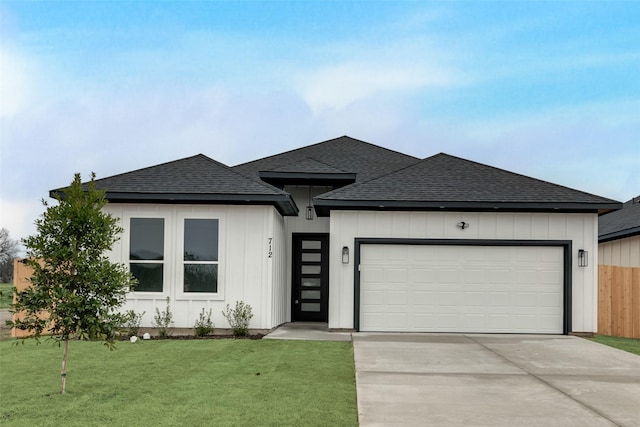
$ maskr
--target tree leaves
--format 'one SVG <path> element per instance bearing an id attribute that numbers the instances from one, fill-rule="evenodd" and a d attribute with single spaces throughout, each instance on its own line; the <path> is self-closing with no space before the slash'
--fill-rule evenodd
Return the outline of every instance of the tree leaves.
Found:
<path id="1" fill-rule="evenodd" d="M 52 339 L 59 343 L 74 338 L 105 341 L 112 350 L 121 318 L 116 310 L 125 303 L 128 289 L 134 285 L 134 280 L 125 265 L 113 263 L 104 255 L 119 238 L 122 231 L 117 219 L 101 210 L 107 203 L 104 191 L 96 190 L 94 173 L 86 186 L 82 184 L 80 175 L 76 174 L 70 186 L 54 196 L 59 204 L 53 206 L 43 201 L 46 210 L 36 222 L 37 234 L 24 239 L 23 243 L 27 251 L 26 264 L 34 270 L 30 280 L 33 285 L 18 295 L 13 305 L 13 311 L 23 313 L 22 317 L 12 323 L 15 328 L 30 331 L 36 339 L 45 334 L 50 334 Z"/>

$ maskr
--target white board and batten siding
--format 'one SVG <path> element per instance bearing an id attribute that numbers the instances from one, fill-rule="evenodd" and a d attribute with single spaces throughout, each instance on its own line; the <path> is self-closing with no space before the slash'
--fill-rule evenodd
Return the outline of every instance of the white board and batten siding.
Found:
<path id="1" fill-rule="evenodd" d="M 249 327 L 259 329 L 268 329 L 285 322 L 286 308 L 283 303 L 286 291 L 286 264 L 283 254 L 286 250 L 283 219 L 272 206 L 188 205 L 122 204 L 111 203 L 104 210 L 120 218 L 124 233 L 109 255 L 112 260 L 129 265 L 129 224 L 131 218 L 164 218 L 165 227 L 164 252 L 164 284 L 162 292 L 131 292 L 123 310 L 131 309 L 138 313 L 145 312 L 141 326 L 151 327 L 156 307 L 163 311 L 166 306 L 166 297 L 170 298 L 176 328 L 192 328 L 202 309 L 210 310 L 216 327 L 226 329 L 229 325 L 221 313 L 227 304 L 234 305 L 236 301 L 243 301 L 252 306 L 253 316 Z M 183 237 L 181 223 L 185 218 L 193 219 L 202 218 L 218 219 L 219 236 L 218 241 L 218 293 L 183 293 L 181 263 L 180 242 Z"/>
<path id="2" fill-rule="evenodd" d="M 448 246 L 381 245 L 361 244 L 361 256 L 365 265 L 360 266 L 360 284 L 369 295 L 360 292 L 360 322 L 368 329 L 416 331 L 517 332 L 562 333 L 563 248 L 556 246 L 534 246 L 514 247 L 454 245 Z M 570 241 L 572 267 L 571 332 L 594 332 L 597 328 L 597 214 L 542 213 L 380 212 L 364 211 L 333 211 L 331 215 L 331 236 L 329 328 L 354 328 L 354 243 L 356 238 L 478 240 L 486 241 L 501 240 Z M 385 321 L 373 314 L 382 298 L 388 303 L 386 314 L 404 310 L 406 314 L 388 315 Z M 577 267 L 577 253 L 579 249 L 588 250 L 590 259 L 588 267 Z M 391 292 L 382 285 L 384 277 L 397 283 L 396 290 L 405 287 L 406 291 Z M 343 246 L 349 247 L 352 255 L 350 264 L 342 264 L 340 254 Z M 454 282 L 455 292 L 439 287 L 440 282 L 448 280 Z M 456 225 L 462 220 L 470 225 L 463 230 Z M 470 279 L 474 274 L 484 279 L 475 281 Z M 429 293 L 437 295 L 436 300 L 428 300 Z M 510 288 L 499 284 L 508 280 Z M 457 323 L 453 323 L 454 304 Z"/>
<path id="3" fill-rule="evenodd" d="M 637 235 L 599 244 L 599 255 L 598 259 L 600 264 L 628 267 L 640 267 L 640 235 Z"/>

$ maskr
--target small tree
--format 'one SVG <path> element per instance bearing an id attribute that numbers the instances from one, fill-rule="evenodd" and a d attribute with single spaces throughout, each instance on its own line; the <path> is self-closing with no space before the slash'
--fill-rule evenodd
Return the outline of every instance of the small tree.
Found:
<path id="1" fill-rule="evenodd" d="M 122 322 L 122 316 L 115 310 L 125 302 L 128 288 L 134 284 L 134 280 L 124 265 L 111 263 L 105 254 L 119 238 L 123 228 L 118 226 L 117 219 L 102 211 L 107 202 L 103 192 L 96 189 L 93 173 L 87 187 L 83 188 L 80 175 L 76 174 L 71 186 L 56 195 L 58 206 L 50 206 L 43 200 L 46 210 L 36 222 L 37 234 L 23 240 L 27 255 L 26 264 L 34 270 L 30 280 L 32 285 L 16 296 L 12 311 L 24 313 L 22 319 L 8 323 L 15 328 L 31 332 L 38 342 L 41 335 L 47 333 L 59 345 L 64 344 L 61 374 L 61 393 L 65 393 L 68 349 L 69 340 L 73 337 L 104 341 L 109 348 L 113 350 L 118 327 Z"/>
<path id="2" fill-rule="evenodd" d="M 19 249 L 19 242 L 11 238 L 9 232 L 5 227 L 0 230 L 0 282 L 11 282 L 13 279 L 13 259 L 17 256 Z"/>

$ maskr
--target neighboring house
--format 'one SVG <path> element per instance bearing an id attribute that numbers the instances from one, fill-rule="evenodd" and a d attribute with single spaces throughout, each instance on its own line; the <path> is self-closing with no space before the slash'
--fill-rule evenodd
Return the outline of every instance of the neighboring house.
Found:
<path id="1" fill-rule="evenodd" d="M 445 154 L 419 159 L 345 136 L 232 167 L 199 155 L 99 180 L 96 187 L 104 189 L 110 203 L 105 210 L 120 218 L 125 232 L 109 257 L 128 265 L 140 283 L 130 295 L 126 308 L 146 313 L 142 322 L 149 327 L 156 306 L 162 309 L 169 296 L 177 327 L 192 327 L 202 307 L 213 309 L 217 328 L 228 326 L 219 311 L 240 299 L 253 306 L 252 328 L 269 329 L 289 321 L 328 322 L 329 328 L 368 331 L 536 333 L 594 332 L 597 328 L 597 267 L 598 215 L 622 207 L 619 202 Z M 579 250 L 592 255 L 586 266 L 578 266 Z"/>
<path id="2" fill-rule="evenodd" d="M 622 209 L 599 217 L 599 254 L 598 259 L 600 264 L 628 267 L 640 267 L 640 196 L 624 203 Z"/>

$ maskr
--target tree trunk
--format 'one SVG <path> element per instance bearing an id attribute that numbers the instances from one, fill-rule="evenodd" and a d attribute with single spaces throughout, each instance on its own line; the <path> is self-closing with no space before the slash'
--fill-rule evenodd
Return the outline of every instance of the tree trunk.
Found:
<path id="1" fill-rule="evenodd" d="M 66 384 L 67 361 L 68 349 L 69 340 L 68 338 L 64 340 L 64 346 L 62 363 L 61 372 L 61 394 L 65 394 Z"/>

